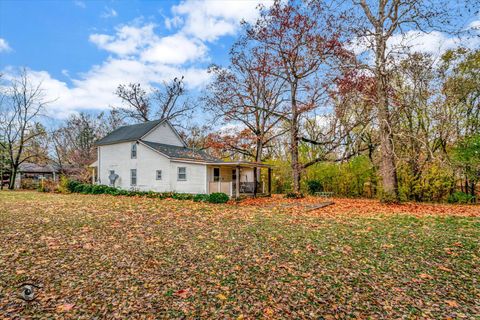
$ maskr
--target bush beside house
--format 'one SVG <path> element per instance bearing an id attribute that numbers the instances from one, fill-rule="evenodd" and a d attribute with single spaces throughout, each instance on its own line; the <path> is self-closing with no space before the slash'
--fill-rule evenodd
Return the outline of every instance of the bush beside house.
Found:
<path id="1" fill-rule="evenodd" d="M 163 199 L 170 198 L 178 200 L 192 200 L 196 202 L 225 203 L 228 202 L 229 198 L 227 194 L 223 193 L 201 194 L 193 194 L 169 192 L 138 191 L 130 191 L 104 185 L 96 185 L 86 184 L 76 181 L 62 181 L 65 185 L 65 189 L 72 193 L 91 194 L 102 194 L 132 196 L 141 196 L 151 198 L 156 198 Z"/>

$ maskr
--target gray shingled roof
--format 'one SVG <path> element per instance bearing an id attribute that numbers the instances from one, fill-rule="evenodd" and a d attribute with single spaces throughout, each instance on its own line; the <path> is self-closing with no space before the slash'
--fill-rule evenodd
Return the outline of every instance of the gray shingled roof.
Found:
<path id="1" fill-rule="evenodd" d="M 224 162 L 219 159 L 209 155 L 203 151 L 191 149 L 189 148 L 170 145 L 152 142 L 142 140 L 143 143 L 167 156 L 171 158 L 180 159 L 199 160 L 209 162 Z"/>
<path id="2" fill-rule="evenodd" d="M 123 126 L 115 130 L 96 142 L 96 145 L 103 145 L 121 142 L 132 141 L 138 140 L 160 123 L 164 120 L 156 120 L 154 121 L 150 121 L 138 124 L 132 125 Z"/>
<path id="3" fill-rule="evenodd" d="M 59 172 L 59 167 L 53 164 L 42 165 L 33 163 L 23 162 L 25 163 L 20 164 L 19 169 L 20 172 L 33 173 L 46 173 Z"/>

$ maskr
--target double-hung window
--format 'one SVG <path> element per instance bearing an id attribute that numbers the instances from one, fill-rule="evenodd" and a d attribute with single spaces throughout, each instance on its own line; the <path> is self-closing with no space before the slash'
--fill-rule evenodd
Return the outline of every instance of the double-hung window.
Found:
<path id="1" fill-rule="evenodd" d="M 137 144 L 135 143 L 134 142 L 131 146 L 131 159 L 136 159 L 137 157 Z"/>
<path id="2" fill-rule="evenodd" d="M 162 170 L 156 170 L 156 180 L 162 180 Z"/>
<path id="3" fill-rule="evenodd" d="M 136 186 L 137 184 L 137 171 L 136 169 L 132 169 L 130 170 L 131 176 L 130 175 L 131 180 L 130 182 L 131 186 Z"/>
<path id="4" fill-rule="evenodd" d="M 183 181 L 187 180 L 187 176 L 186 167 L 178 167 L 178 173 L 177 180 L 179 181 Z"/>

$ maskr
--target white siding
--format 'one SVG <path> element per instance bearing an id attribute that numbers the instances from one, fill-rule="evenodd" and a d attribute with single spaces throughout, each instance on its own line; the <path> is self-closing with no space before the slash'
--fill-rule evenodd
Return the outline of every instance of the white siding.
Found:
<path id="1" fill-rule="evenodd" d="M 174 162 L 155 151 L 141 144 L 137 144 L 137 155 L 136 159 L 131 159 L 130 153 L 132 142 L 127 142 L 110 145 L 99 146 L 99 172 L 100 184 L 109 185 L 109 179 L 108 178 L 110 170 L 114 170 L 119 176 L 116 182 L 117 187 L 128 190 L 133 188 L 144 191 L 155 191 L 159 192 L 172 191 L 187 193 L 206 193 L 206 165 Z M 187 181 L 177 181 L 177 167 L 187 167 Z M 130 186 L 130 169 L 137 169 L 137 186 Z M 162 170 L 162 180 L 156 180 L 156 170 Z"/>
<path id="2" fill-rule="evenodd" d="M 175 133 L 168 123 L 161 123 L 152 131 L 142 138 L 142 140 L 159 143 L 177 146 L 184 146 L 181 140 Z"/>
<path id="3" fill-rule="evenodd" d="M 207 166 L 203 164 L 188 163 L 172 161 L 171 164 L 170 176 L 172 191 L 183 193 L 207 193 Z M 178 167 L 186 167 L 187 180 L 183 181 L 178 181 L 177 172 L 178 174 Z"/>

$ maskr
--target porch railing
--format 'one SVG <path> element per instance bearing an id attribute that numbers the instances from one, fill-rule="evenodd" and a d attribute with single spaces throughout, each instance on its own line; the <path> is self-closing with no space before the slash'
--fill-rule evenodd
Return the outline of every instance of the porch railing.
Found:
<path id="1" fill-rule="evenodd" d="M 226 193 L 227 195 L 234 196 L 236 193 L 236 185 L 235 181 L 230 182 L 210 181 L 209 184 L 209 193 L 220 192 Z M 240 194 L 253 194 L 254 190 L 254 182 L 240 182 L 239 186 Z M 259 194 L 264 193 L 264 186 L 262 182 L 257 182 L 257 193 Z"/>

